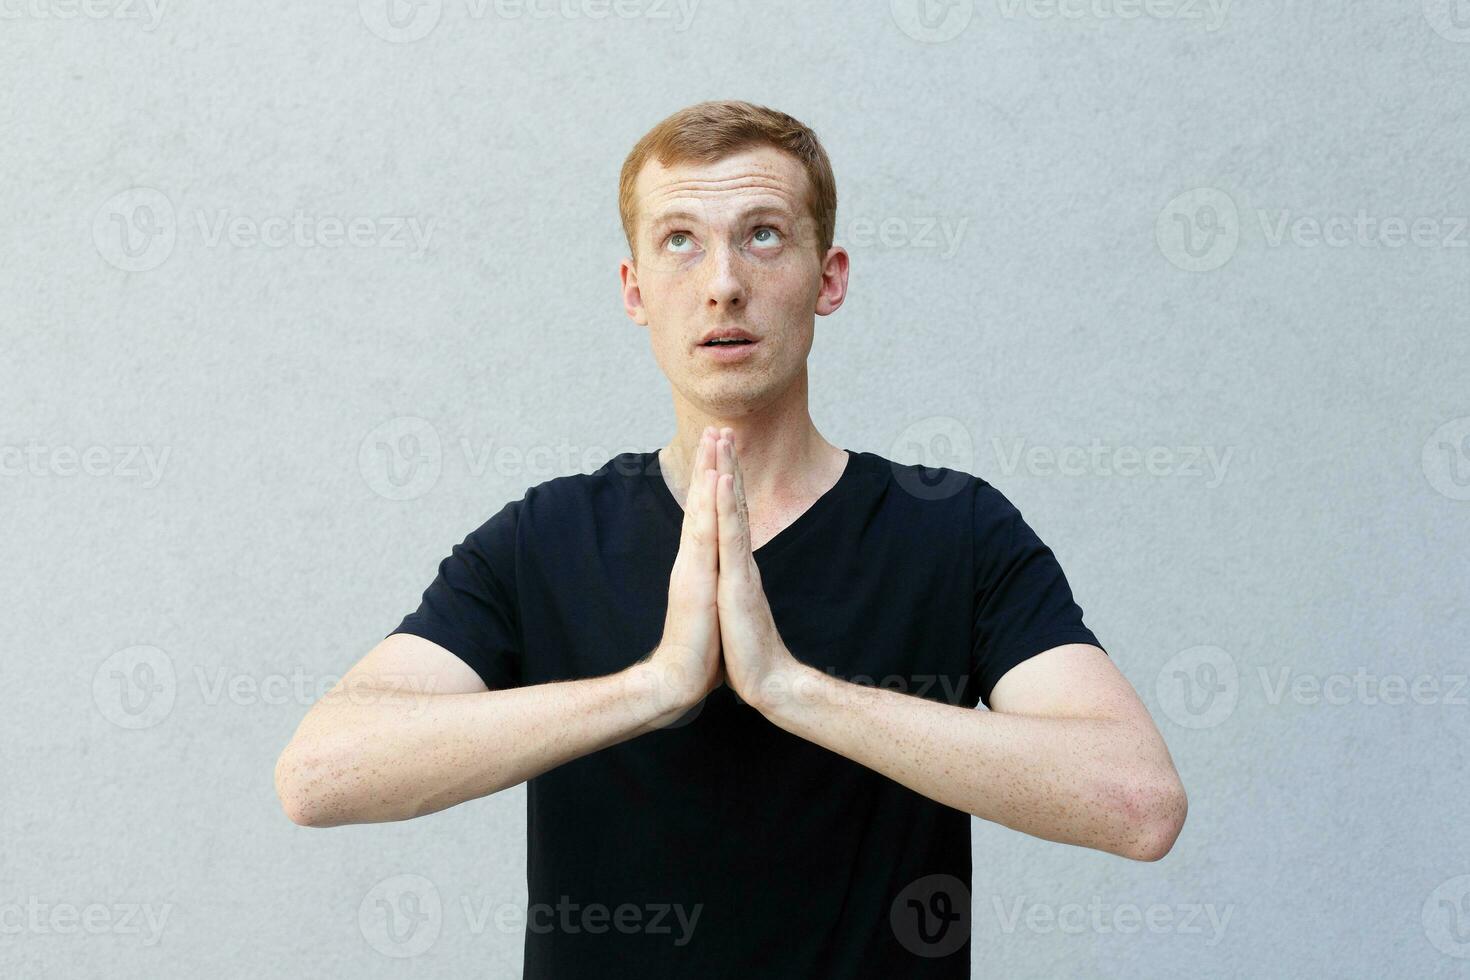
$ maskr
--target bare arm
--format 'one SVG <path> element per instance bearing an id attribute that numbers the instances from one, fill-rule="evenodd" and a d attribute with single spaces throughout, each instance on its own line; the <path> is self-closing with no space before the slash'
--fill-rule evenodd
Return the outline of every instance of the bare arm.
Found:
<path id="1" fill-rule="evenodd" d="M 1170 850 L 1184 822 L 1188 802 L 1166 746 L 1134 690 L 1102 649 L 1086 643 L 1064 644 L 1039 653 L 1006 671 L 990 693 L 988 713 L 834 678 L 796 659 L 780 639 L 750 545 L 750 524 L 732 430 L 725 429 L 718 443 L 719 624 L 726 671 L 732 689 L 779 727 L 870 768 L 935 801 L 1037 837 L 1095 848 L 1139 860 L 1157 860 Z"/>
<path id="2" fill-rule="evenodd" d="M 643 660 L 619 672 L 605 676 L 489 691 L 478 675 L 452 651 L 410 633 L 387 636 L 308 712 L 275 766 L 275 784 L 282 806 L 294 823 L 317 827 L 402 820 L 430 813 L 519 784 L 556 766 L 673 722 L 723 680 L 716 605 L 717 547 L 713 490 L 714 441 L 705 438 L 695 455 L 679 549 L 671 572 L 666 618 L 659 646 Z"/>
<path id="3" fill-rule="evenodd" d="M 1165 744 L 1140 700 L 1104 652 L 1090 644 L 1067 644 L 1037 655 L 1009 670 L 992 691 L 990 712 L 939 703 L 900 692 L 850 683 L 798 664 L 767 689 L 761 709 L 776 725 L 878 771 L 928 798 L 1033 836 L 1098 849 L 1140 861 L 1155 861 L 1170 851 L 1188 812 L 1185 793 Z"/>
<path id="4" fill-rule="evenodd" d="M 382 641 L 309 711 L 277 763 L 274 780 L 283 808 L 295 824 L 318 827 L 403 820 L 430 813 L 513 786 L 558 765 L 666 724 L 682 711 L 660 686 L 652 659 L 607 676 L 493 691 L 456 655 L 427 639 L 408 634 L 395 634 Z"/>

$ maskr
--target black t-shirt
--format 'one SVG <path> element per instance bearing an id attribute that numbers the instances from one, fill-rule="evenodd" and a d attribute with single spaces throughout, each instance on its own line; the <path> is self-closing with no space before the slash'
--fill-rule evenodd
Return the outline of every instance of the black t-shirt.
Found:
<path id="1" fill-rule="evenodd" d="M 672 726 L 626 740 L 548 771 L 528 781 L 528 911 L 524 950 L 525 978 L 956 978 L 969 976 L 970 815 L 928 799 L 866 767 L 779 728 L 722 685 Z M 853 452 L 837 484 L 754 553 L 780 638 L 796 658 L 833 676 L 974 708 L 1011 666 L 1064 643 L 1097 643 L 1053 554 L 1001 492 L 968 472 L 895 463 L 872 452 Z M 414 612 L 395 630 L 428 638 L 466 660 L 491 690 L 610 674 L 643 659 L 660 641 L 684 512 L 662 477 L 657 452 L 618 454 L 593 473 L 558 477 L 532 487 L 453 548 Z"/>

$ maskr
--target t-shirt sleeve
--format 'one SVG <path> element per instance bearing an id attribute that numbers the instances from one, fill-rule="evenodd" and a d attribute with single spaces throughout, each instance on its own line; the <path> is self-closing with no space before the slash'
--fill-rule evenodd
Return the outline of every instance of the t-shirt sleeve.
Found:
<path id="1" fill-rule="evenodd" d="M 990 708 L 990 696 L 997 682 L 1014 666 L 1053 647 L 1070 643 L 1088 643 L 1101 647 L 1096 635 L 1083 623 L 1083 611 L 1074 600 L 1069 584 L 1051 549 L 1041 541 L 1016 508 L 1000 491 L 978 479 L 974 502 L 974 615 L 972 673 L 983 703 Z"/>
<path id="2" fill-rule="evenodd" d="M 407 633 L 423 637 L 451 651 L 473 668 L 490 690 L 520 686 L 522 648 L 516 590 L 516 540 L 521 501 L 512 501 L 462 541 L 439 563 L 437 576 L 424 592 L 418 609 L 406 616 L 391 634 Z"/>

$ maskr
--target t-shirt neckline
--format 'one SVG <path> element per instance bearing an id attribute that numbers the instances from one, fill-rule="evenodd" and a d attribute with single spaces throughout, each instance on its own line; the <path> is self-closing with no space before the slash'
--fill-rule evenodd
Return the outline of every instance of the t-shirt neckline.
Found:
<path id="1" fill-rule="evenodd" d="M 799 516 L 752 552 L 757 557 L 769 554 L 784 542 L 796 536 L 797 532 L 844 496 L 850 486 L 856 479 L 859 453 L 843 448 L 848 459 L 837 481 L 802 512 Z M 664 510 L 673 518 L 676 528 L 681 527 L 685 514 L 683 507 L 674 495 L 663 476 L 658 449 L 645 454 L 646 458 L 645 474 L 657 485 L 654 491 L 661 501 Z"/>

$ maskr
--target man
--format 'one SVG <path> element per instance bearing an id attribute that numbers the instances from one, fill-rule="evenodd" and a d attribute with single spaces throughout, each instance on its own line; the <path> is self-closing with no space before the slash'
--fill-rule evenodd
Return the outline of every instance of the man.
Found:
<path id="1" fill-rule="evenodd" d="M 1140 701 L 1086 625 L 1054 556 L 1000 492 L 971 474 L 901 464 L 826 442 L 808 416 L 806 363 L 816 317 L 838 310 L 847 289 L 848 253 L 832 244 L 836 191 L 827 156 L 809 129 L 787 115 L 743 102 L 709 102 L 673 114 L 637 143 L 623 168 L 619 202 L 631 255 L 621 263 L 623 301 L 671 383 L 677 432 L 659 451 L 618 454 L 595 472 L 548 480 L 502 508 L 445 558 L 419 606 L 310 711 L 277 767 L 277 789 L 292 820 L 311 827 L 412 818 L 528 781 L 528 912 L 525 977 L 969 977 L 970 814 L 1039 837 L 1151 862 L 1167 854 L 1183 823 L 1187 800 L 1165 745 Z"/>

